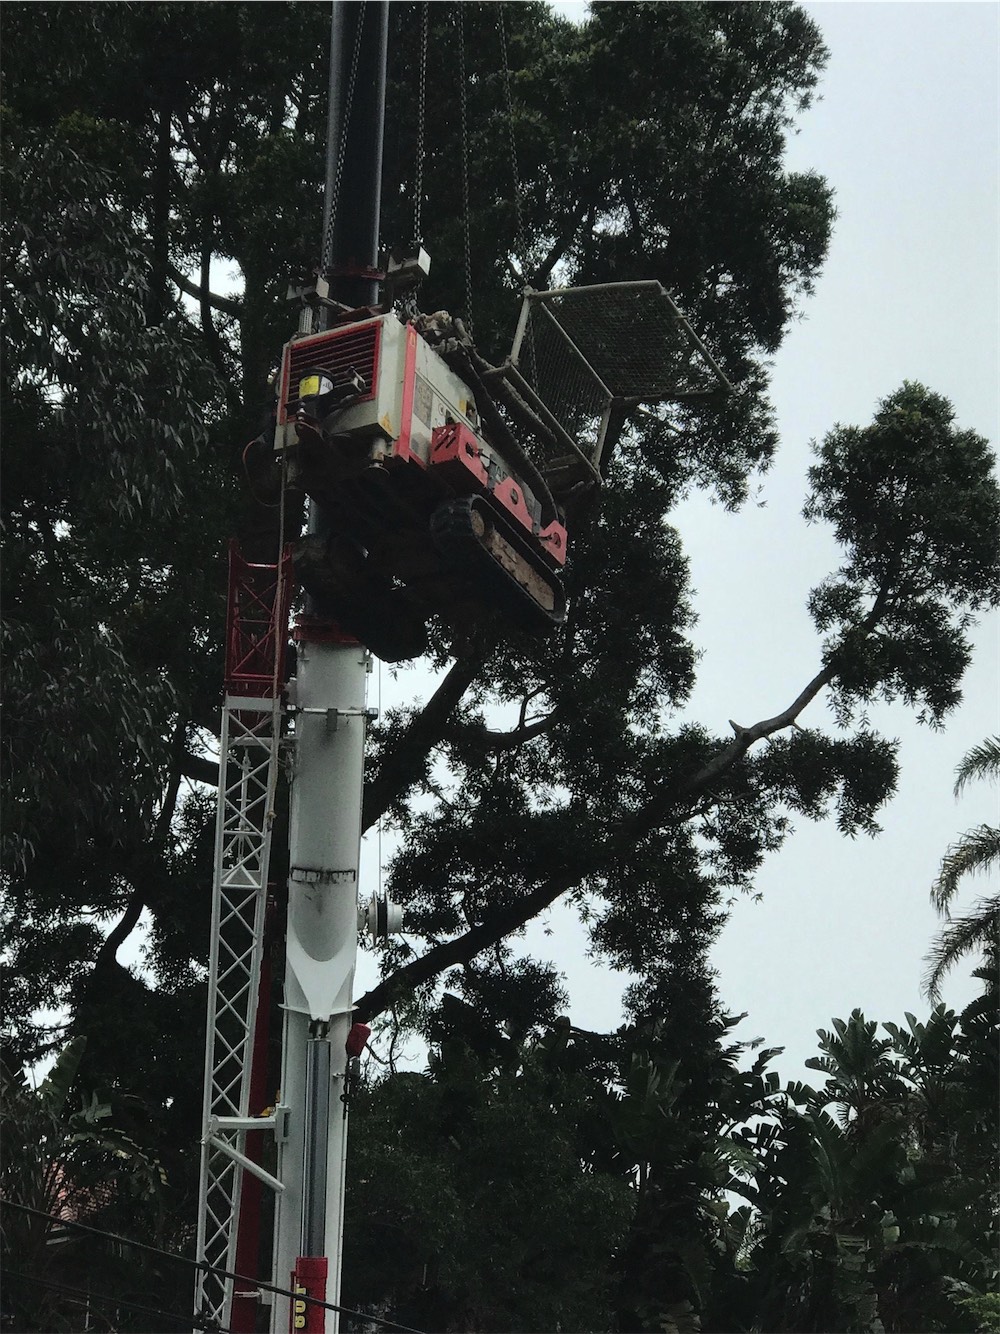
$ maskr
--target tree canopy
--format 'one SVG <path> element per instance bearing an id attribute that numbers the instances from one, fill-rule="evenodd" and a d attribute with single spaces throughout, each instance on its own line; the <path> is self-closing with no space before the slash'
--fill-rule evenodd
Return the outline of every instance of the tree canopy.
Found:
<path id="1" fill-rule="evenodd" d="M 605 1034 L 582 1031 L 563 1016 L 541 1037 L 518 1042 L 495 1030 L 490 1041 L 455 997 L 442 1016 L 428 1072 L 379 1075 L 362 1092 L 351 1163 L 345 1300 L 420 1328 L 650 1330 L 687 1334 L 735 1331 L 882 1331 L 995 1329 L 999 1310 L 990 1295 L 995 1266 L 997 1147 L 994 1130 L 997 1039 L 995 972 L 982 971 L 985 992 L 960 1015 L 939 1004 L 923 1022 L 908 1013 L 903 1024 L 870 1022 L 858 1009 L 818 1033 L 817 1086 L 782 1081 L 772 1066 L 780 1052 L 733 1039 L 741 1018 L 676 1008 Z"/>
<path id="2" fill-rule="evenodd" d="M 492 627 L 460 644 L 432 626 L 433 698 L 394 712 L 373 729 L 364 821 L 390 820 L 404 839 L 387 887 L 406 912 L 408 937 L 384 950 L 382 982 L 358 1001 L 358 1018 L 398 1017 L 432 1032 L 443 978 L 486 1023 L 511 1022 L 524 1038 L 552 1024 L 565 1002 L 551 967 L 517 958 L 517 931 L 560 898 L 580 910 L 599 958 L 640 976 L 631 1003 L 638 1023 L 705 981 L 706 954 L 731 892 L 745 890 L 796 819 L 832 816 L 845 834 L 871 830 L 896 781 L 895 743 L 870 729 L 864 709 L 873 698 L 899 699 L 938 724 L 958 700 L 972 616 L 1000 601 L 1000 503 L 987 441 L 957 424 L 948 402 L 913 382 L 887 396 L 870 425 L 834 428 L 817 447 L 804 516 L 832 526 L 843 560 L 810 597 L 818 644 L 796 698 L 761 701 L 761 720 L 719 736 L 686 710 L 699 656 L 682 539 L 670 511 L 695 486 L 736 508 L 777 447 L 767 365 L 823 265 L 834 217 L 831 187 L 816 174 L 786 170 L 784 143 L 815 90 L 827 57 L 816 23 L 795 4 L 594 4 L 586 24 L 571 26 L 540 4 L 431 6 L 425 158 L 419 170 L 414 116 L 421 6 L 392 5 L 382 237 L 387 244 L 413 237 L 415 180 L 434 269 L 418 300 L 469 317 L 481 351 L 502 353 L 516 310 L 519 274 L 535 285 L 656 278 L 672 291 L 736 389 L 724 402 L 688 404 L 617 422 L 602 492 L 573 518 L 566 626 L 545 639 Z M 251 552 L 274 555 L 278 512 L 244 480 L 240 459 L 268 404 L 268 376 L 296 319 L 284 292 L 318 260 L 326 91 L 326 10 L 314 4 L 21 4 L 7 4 L 3 159 L 5 562 L 2 593 L 7 669 L 4 838 L 10 1064 L 37 1059 L 50 1040 L 53 1010 L 88 1041 L 81 1075 L 122 1095 L 142 1089 L 151 1133 L 171 1140 L 178 1180 L 197 1125 L 198 1028 L 209 927 L 213 764 L 205 756 L 219 727 L 226 540 L 237 532 Z M 116 952 L 141 921 L 149 928 L 145 975 L 121 967 Z M 610 1245 L 620 1196 L 576 1184 L 581 1212 L 604 1207 Z M 551 1172 L 568 1172 L 573 1135 L 558 1118 Z M 833 703 L 832 723 L 804 712 L 818 698 Z M 547 1119 L 525 1126 L 525 1162 Z M 241 276 L 236 295 L 218 288 L 228 265 Z M 420 1116 L 443 1093 L 412 1090 Z M 467 80 L 456 86 L 455 51 L 463 50 Z"/>
<path id="3" fill-rule="evenodd" d="M 933 944 L 926 983 L 928 993 L 936 1000 L 944 974 L 961 958 L 979 949 L 986 950 L 988 959 L 996 955 L 1000 920 L 1000 894 L 984 895 L 968 910 L 957 917 L 952 917 L 951 906 L 965 880 L 976 872 L 987 873 L 1000 863 L 1000 828 L 984 823 L 967 831 L 946 851 L 931 891 L 932 902 L 947 921 Z M 971 781 L 982 778 L 995 779 L 1000 769 L 1000 738 L 990 737 L 967 753 L 958 768 L 954 795 L 959 796 Z"/>

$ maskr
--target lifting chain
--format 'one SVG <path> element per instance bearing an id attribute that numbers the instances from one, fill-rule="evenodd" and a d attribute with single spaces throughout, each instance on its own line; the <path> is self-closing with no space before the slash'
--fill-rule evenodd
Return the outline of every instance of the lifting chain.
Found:
<path id="1" fill-rule="evenodd" d="M 473 330 L 472 305 L 472 273 L 470 227 L 470 202 L 469 197 L 467 87 L 464 15 L 464 3 L 460 0 L 457 6 L 459 34 L 459 70 L 461 133 L 462 199 L 465 285 L 465 325 L 471 337 Z"/>
<path id="2" fill-rule="evenodd" d="M 509 151 L 516 225 L 516 256 L 525 271 L 527 270 L 527 245 L 522 202 L 522 189 L 518 170 L 514 129 L 514 114 L 504 14 L 505 4 L 502 0 L 497 7 L 505 96 Z"/>
<path id="3" fill-rule="evenodd" d="M 510 165 L 515 209 L 515 255 L 521 266 L 524 278 L 528 278 L 528 245 L 524 217 L 521 182 L 518 168 L 514 124 L 514 114 L 504 12 L 506 3 L 502 0 L 497 7 L 502 67 L 504 84 Z M 531 381 L 538 386 L 538 373 L 533 324 L 529 317 L 527 328 L 527 346 Z"/>
<path id="4" fill-rule="evenodd" d="M 413 240 L 416 245 L 423 244 L 422 230 L 423 175 L 425 147 L 426 87 L 429 23 L 429 0 L 423 0 L 421 7 L 421 28 L 418 79 L 416 154 L 414 188 Z"/>

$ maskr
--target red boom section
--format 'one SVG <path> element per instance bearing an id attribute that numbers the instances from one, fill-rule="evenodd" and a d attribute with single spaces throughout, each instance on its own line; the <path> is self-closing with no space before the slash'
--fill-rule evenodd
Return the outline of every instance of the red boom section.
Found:
<path id="1" fill-rule="evenodd" d="M 232 540 L 229 549 L 229 586 L 227 616 L 225 685 L 227 694 L 237 696 L 272 697 L 283 689 L 289 610 L 293 582 L 290 547 L 284 548 L 279 564 L 256 564 L 246 561 L 240 553 L 237 542 Z"/>

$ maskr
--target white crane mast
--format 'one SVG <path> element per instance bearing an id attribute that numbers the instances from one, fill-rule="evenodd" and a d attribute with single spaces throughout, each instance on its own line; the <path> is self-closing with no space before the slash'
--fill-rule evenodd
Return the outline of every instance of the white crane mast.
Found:
<path id="1" fill-rule="evenodd" d="M 283 1103 L 290 1108 L 287 1137 L 278 1144 L 278 1175 L 284 1188 L 276 1200 L 274 1275 L 280 1285 L 288 1278 L 311 1295 L 336 1300 L 340 1290 L 340 1249 L 346 1158 L 348 1071 L 347 1041 L 352 1027 L 352 992 L 357 946 L 359 866 L 366 710 L 365 697 L 370 658 L 363 646 L 326 628 L 300 627 L 297 677 L 289 690 L 296 729 L 292 775 L 281 1088 Z M 274 1329 L 284 1328 L 281 1311 L 282 1300 L 276 1302 Z M 326 1328 L 337 1334 L 337 1312 L 329 1313 Z"/>

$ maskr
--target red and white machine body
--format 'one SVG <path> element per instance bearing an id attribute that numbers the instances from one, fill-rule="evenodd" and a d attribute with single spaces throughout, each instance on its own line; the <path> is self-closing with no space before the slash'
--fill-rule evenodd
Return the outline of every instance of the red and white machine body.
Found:
<path id="1" fill-rule="evenodd" d="M 392 457 L 404 459 L 414 457 L 426 466 L 431 460 L 431 436 L 434 428 L 458 420 L 475 433 L 479 427 L 478 414 L 471 392 L 411 325 L 403 325 L 395 314 L 390 313 L 291 341 L 284 351 L 279 392 L 277 448 L 288 448 L 297 442 L 294 422 L 299 400 L 299 384 L 309 369 L 324 369 L 334 380 L 351 370 L 362 378 L 367 389 L 342 410 L 337 422 L 337 434 L 367 437 L 373 441 L 372 459 Z"/>
<path id="2" fill-rule="evenodd" d="M 425 616 L 438 612 L 447 616 L 478 598 L 484 607 L 493 608 L 507 592 L 510 603 L 539 625 L 561 623 L 565 602 L 558 574 L 566 559 L 566 531 L 560 517 L 543 513 L 543 505 L 485 435 L 473 392 L 416 329 L 391 313 L 344 323 L 323 333 L 296 337 L 284 349 L 278 393 L 275 446 L 293 458 L 296 477 L 309 496 L 323 506 L 341 534 L 364 548 L 372 574 L 406 586 L 411 603 Z M 475 570 L 491 587 L 477 594 Z"/>

